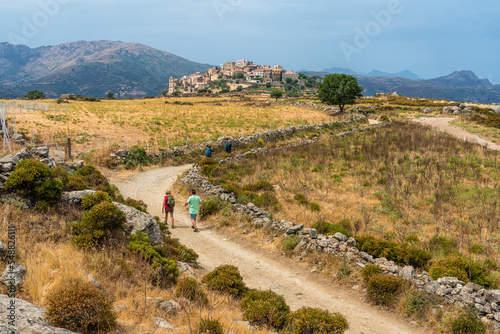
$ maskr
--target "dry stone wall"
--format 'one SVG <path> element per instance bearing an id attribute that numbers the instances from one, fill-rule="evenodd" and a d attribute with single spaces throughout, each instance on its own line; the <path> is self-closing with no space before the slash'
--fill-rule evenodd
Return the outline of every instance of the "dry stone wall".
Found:
<path id="1" fill-rule="evenodd" d="M 490 323 L 495 330 L 500 332 L 500 290 L 488 290 L 479 285 L 470 282 L 466 283 L 453 277 L 445 277 L 435 280 L 424 271 L 417 273 L 414 267 L 410 266 L 401 267 L 385 258 L 375 258 L 367 253 L 360 251 L 356 246 L 356 240 L 339 233 L 332 235 L 319 234 L 315 228 L 304 228 L 303 224 L 297 224 L 283 220 L 279 221 L 274 219 L 264 210 L 251 203 L 245 205 L 237 203 L 236 195 L 218 185 L 213 185 L 206 177 L 201 174 L 201 167 L 196 165 L 180 180 L 184 184 L 199 189 L 203 195 L 218 197 L 222 200 L 233 204 L 233 209 L 240 215 L 249 215 L 252 226 L 265 228 L 286 236 L 295 235 L 300 237 L 300 242 L 295 248 L 296 252 L 301 253 L 300 258 L 306 255 L 308 251 L 326 252 L 338 256 L 344 256 L 362 269 L 368 263 L 378 264 L 384 274 L 402 277 L 412 281 L 417 288 L 429 294 L 434 294 L 442 297 L 450 303 L 462 306 L 469 306 L 475 308 L 481 315 L 483 322 Z M 217 161 L 222 164 L 233 162 L 242 162 L 247 154 L 266 154 L 272 151 L 314 143 L 319 139 L 315 138 L 273 149 L 260 148 L 222 160 Z M 383 124 L 370 127 L 356 129 L 336 135 L 341 136 L 349 135 L 362 131 L 367 131 L 383 126 Z"/>

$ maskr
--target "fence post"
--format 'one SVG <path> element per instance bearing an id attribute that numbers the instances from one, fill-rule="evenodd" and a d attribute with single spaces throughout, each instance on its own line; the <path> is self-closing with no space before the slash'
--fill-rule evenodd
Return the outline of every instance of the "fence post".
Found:
<path id="1" fill-rule="evenodd" d="M 66 147 L 65 154 L 68 158 L 69 159 L 71 159 L 71 142 L 70 137 L 67 137 L 67 143 Z"/>

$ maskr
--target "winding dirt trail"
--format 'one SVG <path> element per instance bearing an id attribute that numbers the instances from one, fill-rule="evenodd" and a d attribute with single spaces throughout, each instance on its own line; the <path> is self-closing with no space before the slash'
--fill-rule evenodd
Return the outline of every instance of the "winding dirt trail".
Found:
<path id="1" fill-rule="evenodd" d="M 447 118 L 423 117 L 421 118 L 415 119 L 412 121 L 419 123 L 430 126 L 441 131 L 448 133 L 462 140 L 477 143 L 481 145 L 484 145 L 493 150 L 500 150 L 500 145 L 491 142 L 484 139 L 477 135 L 472 134 L 461 128 L 449 124 L 449 122 L 456 118 Z"/>
<path id="2" fill-rule="evenodd" d="M 413 333 L 417 334 L 429 333 L 429 331 L 415 326 L 393 314 L 370 305 L 364 301 L 360 292 L 337 287 L 301 265 L 294 264 L 292 260 L 262 248 L 252 241 L 234 236 L 223 235 L 215 229 L 210 229 L 203 220 L 198 224 L 200 232 L 195 234 L 191 228 L 188 212 L 183 206 L 185 199 L 178 196 L 175 212 L 176 228 L 172 232 L 182 243 L 193 249 L 200 255 L 199 261 L 204 270 L 209 271 L 222 264 L 232 264 L 238 267 L 247 285 L 253 288 L 270 289 L 284 296 L 287 302 L 293 310 L 305 306 L 319 307 L 345 315 L 350 323 L 350 330 L 346 333 L 365 334 L 371 333 L 388 334 Z M 148 211 L 153 215 L 161 216 L 161 207 L 164 193 L 181 174 L 192 166 L 184 166 L 160 168 L 136 174 L 124 180 L 112 180 L 124 196 L 143 200 L 148 206 Z"/>

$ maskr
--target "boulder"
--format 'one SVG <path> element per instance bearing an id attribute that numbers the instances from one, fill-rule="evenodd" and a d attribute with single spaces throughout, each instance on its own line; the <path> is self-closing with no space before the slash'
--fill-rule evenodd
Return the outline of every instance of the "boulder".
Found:
<path id="1" fill-rule="evenodd" d="M 292 235 L 296 234 L 301 230 L 303 229 L 303 224 L 298 224 L 300 225 L 291 226 L 293 227 L 288 228 L 285 234 L 288 235 Z"/>
<path id="2" fill-rule="evenodd" d="M 347 243 L 346 241 L 347 246 L 352 247 L 356 247 L 356 240 L 354 238 L 350 237 L 347 241 Z"/>
<path id="3" fill-rule="evenodd" d="M 399 271 L 399 276 L 407 280 L 413 279 L 415 276 L 415 271 L 413 266 L 406 266 Z"/>
<path id="4" fill-rule="evenodd" d="M 120 149 L 115 152 L 116 156 L 120 157 L 121 158 L 125 158 L 129 153 L 129 151 L 124 149 Z"/>
<path id="5" fill-rule="evenodd" d="M 19 160 L 29 159 L 31 156 L 30 152 L 25 148 L 21 149 L 16 155 Z"/>
<path id="6" fill-rule="evenodd" d="M 0 164 L 0 172 L 8 172 L 12 171 L 15 167 L 15 165 L 11 163 L 2 163 L 4 164 Z"/>
<path id="7" fill-rule="evenodd" d="M 137 230 L 148 234 L 151 244 L 156 245 L 163 243 L 163 237 L 159 226 L 154 217 L 149 214 L 140 211 L 136 209 L 117 202 L 113 202 L 125 215 L 126 219 L 125 228 L 126 233 L 134 234 Z"/>
<path id="8" fill-rule="evenodd" d="M 424 291 L 429 294 L 433 294 L 439 289 L 441 285 L 437 282 L 435 281 L 427 283 L 424 287 Z"/>
<path id="9" fill-rule="evenodd" d="M 423 113 L 427 114 L 432 112 L 432 109 L 430 108 L 425 108 L 424 110 L 423 108 Z"/>
<path id="10" fill-rule="evenodd" d="M 31 150 L 32 154 L 35 154 L 39 156 L 40 157 L 44 158 L 48 158 L 49 156 L 49 148 L 47 147 L 38 147 Z"/>
<path id="11" fill-rule="evenodd" d="M 83 190 L 81 191 L 64 192 L 62 196 L 60 201 L 64 203 L 76 205 L 80 205 L 84 196 L 95 193 L 95 191 L 93 190 Z"/>
<path id="12" fill-rule="evenodd" d="M 161 310 L 167 314 L 171 314 L 174 315 L 180 310 L 180 306 L 176 301 L 170 300 L 172 301 L 164 301 L 157 304 L 156 307 Z"/>
<path id="13" fill-rule="evenodd" d="M 333 235 L 334 238 L 341 242 L 346 242 L 348 239 L 348 237 L 343 234 L 339 232 L 338 232 Z"/>
<path id="14" fill-rule="evenodd" d="M 170 329 L 174 329 L 172 325 L 168 322 L 165 320 L 161 318 L 155 317 L 155 322 L 158 327 L 163 328 Z"/>
<path id="15" fill-rule="evenodd" d="M 197 278 L 195 273 L 193 269 L 189 264 L 184 262 L 178 261 L 177 263 L 177 267 L 179 271 L 180 275 L 186 275 L 196 279 Z"/>
<path id="16" fill-rule="evenodd" d="M 16 165 L 19 160 L 19 159 L 16 155 L 12 154 L 10 154 L 0 159 L 0 164 L 9 164 Z"/>
<path id="17" fill-rule="evenodd" d="M 34 334 L 38 334 L 42 333 L 47 334 L 75 334 L 77 333 L 61 328 L 53 327 L 49 325 L 48 321 L 45 320 L 45 314 L 46 310 L 42 307 L 36 306 L 18 298 L 12 299 L 5 295 L 0 295 L 0 313 L 4 313 L 10 306 L 13 301 L 16 309 L 16 332 L 12 331 L 12 328 L 8 325 L 6 316 L 0 316 L 0 333 L 13 333 Z"/>
<path id="18" fill-rule="evenodd" d="M 9 264 L 5 270 L 0 278 L 0 282 L 7 286 L 12 286 L 10 285 L 19 286 L 22 284 L 24 276 L 25 275 L 27 271 L 25 267 L 23 265 L 19 264 Z"/>
<path id="19" fill-rule="evenodd" d="M 73 162 L 67 164 L 71 167 L 76 169 L 83 168 L 84 166 L 84 160 L 80 160 Z"/>

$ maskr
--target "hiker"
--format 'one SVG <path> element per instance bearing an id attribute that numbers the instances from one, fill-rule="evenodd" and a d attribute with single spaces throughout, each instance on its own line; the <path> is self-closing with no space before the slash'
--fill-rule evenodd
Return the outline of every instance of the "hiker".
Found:
<path id="1" fill-rule="evenodd" d="M 196 222 L 197 214 L 202 212 L 203 207 L 203 203 L 200 197 L 196 195 L 196 190 L 192 189 L 191 193 L 192 195 L 188 198 L 186 204 L 185 202 L 185 206 L 189 205 L 189 211 L 192 223 L 191 229 L 192 228 L 193 228 L 195 232 L 199 232 L 198 227 L 197 229 Z"/>
<path id="2" fill-rule="evenodd" d="M 170 190 L 165 191 L 165 195 L 162 207 L 162 213 L 165 213 L 165 224 L 168 224 L 168 213 L 170 213 L 172 226 L 171 224 L 172 229 L 174 229 L 175 228 L 174 223 L 173 210 L 174 212 L 175 201 L 174 197 L 172 195 Z"/>
<path id="3" fill-rule="evenodd" d="M 210 145 L 207 145 L 207 147 L 205 151 L 205 156 L 209 158 L 213 157 L 212 156 L 212 154 L 213 150 L 212 150 Z"/>
<path id="4" fill-rule="evenodd" d="M 227 153 L 231 154 L 232 148 L 232 144 L 230 138 L 227 143 L 225 145 L 225 149 Z"/>

